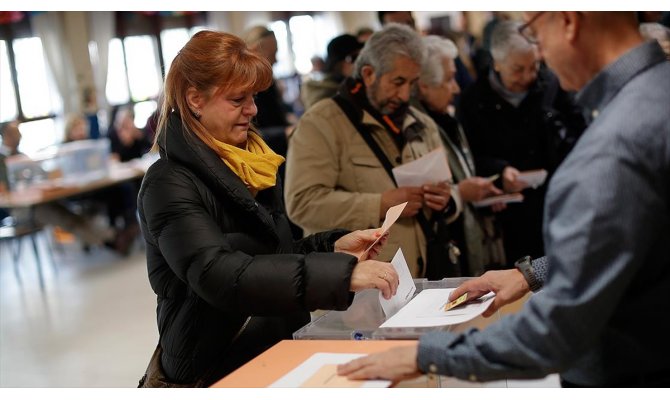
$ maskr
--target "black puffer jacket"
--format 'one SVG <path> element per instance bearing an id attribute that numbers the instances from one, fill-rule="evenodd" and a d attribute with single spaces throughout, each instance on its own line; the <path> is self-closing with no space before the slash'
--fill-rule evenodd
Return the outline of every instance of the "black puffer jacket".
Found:
<path id="1" fill-rule="evenodd" d="M 182 131 L 182 121 L 173 113 L 160 143 L 161 157 L 148 171 L 143 181 L 138 202 L 141 226 L 147 245 L 147 261 L 150 284 L 157 295 L 157 312 L 163 368 L 169 379 L 188 384 L 203 379 L 205 384 L 211 384 L 280 340 L 291 338 L 291 333 L 309 321 L 309 309 L 346 309 L 354 298 L 349 291 L 351 275 L 357 259 L 346 254 L 332 253 L 334 241 L 347 232 L 333 231 L 315 235 L 294 243 L 291 237 L 280 184 L 260 192 L 254 198 L 241 181 L 208 147 L 193 135 Z"/>

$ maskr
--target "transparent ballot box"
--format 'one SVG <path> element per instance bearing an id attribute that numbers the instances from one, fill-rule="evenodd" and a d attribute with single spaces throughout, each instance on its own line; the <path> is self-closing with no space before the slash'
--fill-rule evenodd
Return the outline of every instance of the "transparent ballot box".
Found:
<path id="1" fill-rule="evenodd" d="M 110 145 L 108 138 L 99 140 L 85 140 L 68 143 L 45 149 L 31 158 L 24 155 L 13 156 L 6 159 L 9 188 L 13 191 L 20 191 L 33 188 L 44 188 L 75 185 L 82 185 L 88 182 L 103 178 L 109 174 Z"/>
<path id="2" fill-rule="evenodd" d="M 351 340 L 380 339 L 418 339 L 424 332 L 439 330 L 450 330 L 452 326 L 394 328 L 378 328 L 386 319 L 379 300 L 379 291 L 375 289 L 369 289 L 357 293 L 351 306 L 346 311 L 328 311 L 293 333 L 293 339 L 318 339 L 322 340 L 333 339 Z M 438 281 L 429 281 L 425 279 L 415 279 L 416 290 L 414 297 L 424 289 L 445 288 L 456 288 L 465 281 L 473 278 L 465 277 L 463 278 L 448 278 Z"/>

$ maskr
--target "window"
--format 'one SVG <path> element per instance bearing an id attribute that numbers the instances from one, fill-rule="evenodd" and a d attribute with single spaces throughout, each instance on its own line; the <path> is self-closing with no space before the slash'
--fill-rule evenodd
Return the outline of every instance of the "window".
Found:
<path id="1" fill-rule="evenodd" d="M 18 115 L 16 95 L 12 79 L 11 69 L 9 59 L 7 45 L 4 40 L 0 40 L 0 85 L 3 89 L 0 92 L 0 121 L 7 121 L 14 120 Z"/>
<path id="2" fill-rule="evenodd" d="M 316 55 L 325 57 L 327 44 L 334 37 L 338 35 L 339 31 L 332 20 L 321 15 L 299 15 L 291 16 L 287 21 L 279 20 L 271 22 L 267 27 L 275 33 L 278 44 L 277 62 L 273 67 L 274 74 L 279 78 L 284 78 L 294 75 L 295 73 L 306 74 L 311 71 L 311 58 Z"/>
<path id="3" fill-rule="evenodd" d="M 106 88 L 106 97 L 111 106 L 132 105 L 135 115 L 135 125 L 139 128 L 143 128 L 149 116 L 155 111 L 164 75 L 168 72 L 173 59 L 194 33 L 202 29 L 205 24 L 205 13 L 137 12 L 116 12 L 117 36 L 109 42 L 108 70 Z M 91 58 L 96 59 L 95 53 L 97 49 L 94 44 L 88 46 Z"/>
<path id="4" fill-rule="evenodd" d="M 12 22 L 1 25 L 0 36 L 0 104 L 0 122 L 6 122 L 18 119 L 22 122 L 18 125 L 23 136 L 18 150 L 31 156 L 44 148 L 59 142 L 62 138 L 62 102 L 53 77 L 47 63 L 41 39 L 32 33 L 28 13 L 18 12 Z"/>

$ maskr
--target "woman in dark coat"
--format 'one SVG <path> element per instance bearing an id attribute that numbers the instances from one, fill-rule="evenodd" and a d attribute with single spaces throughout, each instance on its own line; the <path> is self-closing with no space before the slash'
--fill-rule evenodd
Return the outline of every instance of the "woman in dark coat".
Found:
<path id="1" fill-rule="evenodd" d="M 517 179 L 520 172 L 537 169 L 546 169 L 550 176 L 571 149 L 584 128 L 583 118 L 566 93 L 559 90 L 556 78 L 548 71 L 539 70 L 539 55 L 535 46 L 527 42 L 518 32 L 519 22 L 505 21 L 498 24 L 492 34 L 493 69 L 480 77 L 476 83 L 463 93 L 459 105 L 458 120 L 462 123 L 473 153 L 478 173 L 484 176 L 499 176 L 495 183 L 507 192 L 523 192 L 524 203 L 511 204 L 497 216 L 502 223 L 506 256 L 508 264 L 525 255 L 530 255 L 534 258 L 544 255 L 542 235 L 542 216 L 545 193 L 549 179 L 537 189 L 527 188 L 523 182 Z"/>
<path id="2" fill-rule="evenodd" d="M 346 309 L 352 301 L 352 292 L 368 288 L 379 288 L 387 299 L 396 292 L 398 277 L 390 264 L 372 260 L 381 247 L 377 245 L 367 256 L 364 252 L 379 235 L 375 230 L 353 232 L 334 231 L 317 234 L 293 243 L 280 187 L 276 179 L 277 168 L 284 160 L 269 148 L 249 123 L 257 111 L 252 95 L 269 86 L 272 76 L 270 63 L 249 51 L 243 41 L 231 34 L 201 30 L 190 40 L 175 58 L 166 79 L 156 142 L 161 157 L 148 171 L 143 181 L 138 203 L 142 231 L 146 241 L 149 279 L 158 301 L 157 314 L 160 342 L 140 386 L 208 386 L 282 339 L 291 339 L 292 332 L 309 322 L 309 311 L 316 309 Z"/>

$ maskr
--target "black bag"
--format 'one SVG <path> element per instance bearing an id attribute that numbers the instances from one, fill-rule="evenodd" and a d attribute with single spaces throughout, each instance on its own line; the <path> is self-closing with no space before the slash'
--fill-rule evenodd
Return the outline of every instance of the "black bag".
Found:
<path id="1" fill-rule="evenodd" d="M 460 250 L 456 244 L 451 238 L 449 228 L 442 216 L 436 215 L 431 220 L 430 227 L 425 218 L 418 218 L 423 229 L 426 240 L 426 249 L 425 276 L 428 280 L 439 280 L 449 277 L 462 277 L 460 261 Z M 422 220 L 427 222 L 423 225 Z"/>
<path id="2" fill-rule="evenodd" d="M 164 372 L 160 362 L 162 351 L 160 344 L 158 344 L 150 360 L 149 364 L 145 373 L 138 383 L 138 388 L 192 388 L 205 387 L 204 383 L 202 380 L 192 383 L 180 383 L 169 381 Z"/>
<path id="3" fill-rule="evenodd" d="M 460 250 L 450 238 L 449 229 L 441 213 L 434 213 L 429 222 L 420 210 L 416 217 L 423 231 L 427 243 L 426 252 L 427 260 L 419 260 L 421 270 L 429 280 L 439 280 L 446 277 L 461 277 L 461 270 L 459 262 Z M 391 179 L 395 184 L 395 179 L 392 172 L 392 165 L 383 151 L 375 141 L 368 129 L 363 125 L 350 104 L 339 94 L 332 98 L 343 111 L 384 167 Z"/>

